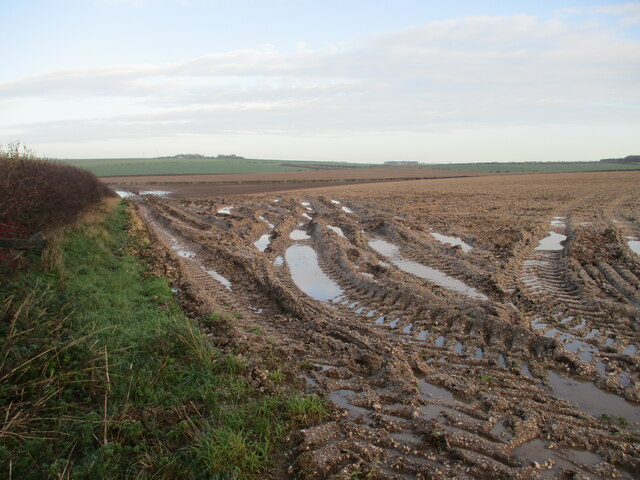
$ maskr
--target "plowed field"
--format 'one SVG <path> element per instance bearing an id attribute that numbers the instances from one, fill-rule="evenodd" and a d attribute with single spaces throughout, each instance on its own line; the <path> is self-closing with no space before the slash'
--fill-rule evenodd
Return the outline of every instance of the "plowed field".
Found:
<path id="1" fill-rule="evenodd" d="M 299 374 L 300 388 L 323 396 L 335 409 L 330 421 L 298 434 L 296 447 L 280 475 L 305 478 L 561 479 L 566 478 L 636 478 L 640 477 L 640 258 L 637 248 L 640 231 L 640 172 L 495 176 L 370 184 L 255 195 L 179 199 L 149 195 L 134 197 L 157 242 L 158 253 L 184 305 L 196 312 L 211 309 L 238 312 L 234 327 L 223 333 L 213 331 L 211 337 L 268 354 L 269 348 L 284 352 Z"/>

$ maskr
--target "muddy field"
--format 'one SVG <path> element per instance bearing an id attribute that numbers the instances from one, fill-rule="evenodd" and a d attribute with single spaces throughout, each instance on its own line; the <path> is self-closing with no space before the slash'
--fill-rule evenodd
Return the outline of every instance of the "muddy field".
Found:
<path id="1" fill-rule="evenodd" d="M 305 478 L 562 479 L 640 478 L 640 173 L 618 173 L 497 176 L 384 183 L 255 195 L 178 199 L 150 194 L 132 197 L 156 237 L 153 253 L 175 284 L 176 294 L 194 314 L 214 310 L 237 312 L 233 325 L 211 329 L 212 340 L 233 345 L 253 359 L 264 359 L 265 368 L 251 373 L 256 386 L 269 374 L 269 358 L 287 358 L 287 371 L 294 372 L 300 387 L 323 396 L 335 409 L 330 421 L 298 434 L 278 477 Z"/>

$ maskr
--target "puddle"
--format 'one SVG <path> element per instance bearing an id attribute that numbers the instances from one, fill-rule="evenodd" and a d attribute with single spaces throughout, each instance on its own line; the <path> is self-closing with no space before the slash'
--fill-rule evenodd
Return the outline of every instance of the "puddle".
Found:
<path id="1" fill-rule="evenodd" d="M 412 327 L 413 327 L 413 323 L 410 323 L 402 329 L 403 333 L 407 334 L 411 333 Z"/>
<path id="2" fill-rule="evenodd" d="M 393 328 L 397 328 L 397 325 L 400 320 L 400 318 L 396 318 L 396 319 L 390 322 L 389 325 L 389 326 Z"/>
<path id="3" fill-rule="evenodd" d="M 490 433 L 496 436 L 504 441 L 508 441 L 513 438 L 513 434 L 508 430 L 507 425 L 507 419 L 505 418 L 496 422 L 490 431 Z"/>
<path id="4" fill-rule="evenodd" d="M 417 339 L 420 340 L 426 340 L 426 339 L 428 335 L 428 330 L 421 330 L 417 336 Z"/>
<path id="5" fill-rule="evenodd" d="M 472 250 L 472 247 L 457 237 L 443 235 L 441 234 L 432 232 L 431 235 L 435 238 L 442 243 L 449 244 L 453 246 L 460 246 L 465 253 L 466 253 Z"/>
<path id="6" fill-rule="evenodd" d="M 444 346 L 445 338 L 444 336 L 440 336 L 436 339 L 435 344 L 435 346 L 440 347 Z"/>
<path id="7" fill-rule="evenodd" d="M 376 311 L 375 309 L 370 311 L 366 314 L 367 317 L 371 317 L 377 313 L 377 309 Z"/>
<path id="8" fill-rule="evenodd" d="M 582 410 L 597 417 L 603 414 L 613 415 L 623 417 L 630 422 L 636 423 L 640 422 L 640 406 L 635 405 L 616 395 L 599 389 L 591 382 L 584 382 L 568 377 L 562 376 L 552 371 L 548 371 L 548 380 L 552 390 L 551 395 L 560 398 L 567 400 L 575 404 Z"/>
<path id="9" fill-rule="evenodd" d="M 318 264 L 317 255 L 315 251 L 312 247 L 304 245 L 292 245 L 286 251 L 286 260 L 290 270 L 291 276 L 294 282 L 303 292 L 317 300 L 326 301 L 333 299 L 343 294 L 341 288 L 322 271 Z"/>
<path id="10" fill-rule="evenodd" d="M 480 360 L 483 358 L 484 354 L 482 348 L 477 347 L 475 353 L 475 358 L 476 360 Z"/>
<path id="11" fill-rule="evenodd" d="M 582 319 L 580 324 L 579 324 L 575 326 L 571 327 L 571 330 L 578 330 L 584 328 L 586 325 L 586 320 L 584 319 Z"/>
<path id="12" fill-rule="evenodd" d="M 310 239 L 310 237 L 305 231 L 296 229 L 291 231 L 289 237 L 293 240 L 305 240 Z"/>
<path id="13" fill-rule="evenodd" d="M 334 204 L 338 204 L 337 205 L 341 204 L 341 202 L 336 200 L 332 200 L 330 201 Z"/>
<path id="14" fill-rule="evenodd" d="M 634 237 L 627 237 L 628 241 L 627 243 L 629 248 L 630 248 L 635 254 L 640 255 L 640 240 Z"/>
<path id="15" fill-rule="evenodd" d="M 623 371 L 618 375 L 618 379 L 620 384 L 625 387 L 631 385 L 631 377 L 629 372 L 625 372 Z"/>
<path id="16" fill-rule="evenodd" d="M 598 329 L 593 329 L 583 338 L 588 339 L 592 339 L 601 331 Z"/>
<path id="17" fill-rule="evenodd" d="M 232 206 L 228 206 L 230 207 L 224 207 L 219 209 L 219 210 L 216 212 L 220 214 L 231 215 Z"/>
<path id="18" fill-rule="evenodd" d="M 364 311 L 366 307 L 364 306 L 362 306 L 355 310 L 356 315 L 357 314 L 361 314 Z"/>
<path id="19" fill-rule="evenodd" d="M 306 213 L 304 213 L 301 215 L 309 220 L 312 220 L 312 217 Z"/>
<path id="20" fill-rule="evenodd" d="M 273 265 L 276 266 L 282 266 L 284 263 L 284 258 L 281 256 L 277 256 L 274 260 Z"/>
<path id="21" fill-rule="evenodd" d="M 410 260 L 407 260 L 401 257 L 397 246 L 384 240 L 378 239 L 370 239 L 369 246 L 379 253 L 391 259 L 396 266 L 401 270 L 432 282 L 440 286 L 473 298 L 484 300 L 488 300 L 488 297 L 462 282 L 449 276 L 438 270 Z"/>
<path id="22" fill-rule="evenodd" d="M 353 212 L 349 207 L 343 206 L 342 205 L 342 210 L 346 213 L 353 213 Z"/>
<path id="23" fill-rule="evenodd" d="M 380 325 L 384 324 L 385 318 L 384 314 L 383 316 L 381 316 L 377 319 L 376 319 L 375 323 L 379 325 Z"/>
<path id="24" fill-rule="evenodd" d="M 210 276 L 227 288 L 230 292 L 232 289 L 232 285 L 230 281 L 223 276 L 218 273 L 213 269 L 204 267 L 205 266 L 201 266 L 202 270 L 203 270 Z"/>
<path id="25" fill-rule="evenodd" d="M 122 198 L 136 198 L 137 196 L 133 193 L 129 191 L 119 190 L 114 191 Z"/>
<path id="26" fill-rule="evenodd" d="M 587 478 L 596 480 L 602 478 L 594 474 L 586 471 L 579 465 L 588 466 L 592 466 L 601 462 L 602 458 L 597 454 L 582 450 L 567 448 L 560 451 L 547 448 L 548 443 L 540 438 L 524 443 L 514 450 L 513 455 L 530 464 L 534 462 L 539 464 L 543 464 L 552 458 L 553 464 L 550 469 L 543 469 L 539 470 L 540 476 L 536 478 L 556 478 L 556 476 L 567 470 L 578 472 Z"/>
<path id="27" fill-rule="evenodd" d="M 140 191 L 139 194 L 141 196 L 154 196 L 165 197 L 171 193 L 170 191 L 156 190 L 146 190 L 144 191 Z"/>
<path id="28" fill-rule="evenodd" d="M 433 384 L 426 381 L 425 379 L 421 378 L 418 382 L 421 392 L 427 396 L 436 400 L 453 400 L 454 398 L 453 394 L 449 391 L 442 387 Z"/>
<path id="29" fill-rule="evenodd" d="M 327 228 L 331 230 L 340 236 L 344 238 L 346 238 L 341 228 L 329 225 L 327 225 Z"/>
<path id="30" fill-rule="evenodd" d="M 461 354 L 463 349 L 463 344 L 459 342 L 455 345 L 454 349 L 454 353 L 457 354 Z"/>
<path id="31" fill-rule="evenodd" d="M 310 202 L 301 202 L 301 205 L 305 207 L 309 207 L 311 206 Z"/>
<path id="32" fill-rule="evenodd" d="M 357 393 L 355 391 L 346 389 L 341 390 L 337 390 L 329 394 L 328 397 L 333 403 L 348 410 L 353 416 L 359 417 L 363 415 L 367 415 L 370 411 L 366 409 L 361 407 L 353 406 L 348 399 Z"/>
<path id="33" fill-rule="evenodd" d="M 258 240 L 254 242 L 254 246 L 261 252 L 264 252 L 270 243 L 270 235 L 268 232 L 267 234 L 263 234 Z"/>
<path id="34" fill-rule="evenodd" d="M 542 318 L 537 318 L 531 321 L 531 325 L 534 330 L 541 330 L 547 327 L 549 325 L 546 323 L 542 322 Z"/>
<path id="35" fill-rule="evenodd" d="M 634 345 L 628 345 L 623 351 L 622 353 L 629 356 L 634 355 L 637 351 L 637 347 Z"/>
<path id="36" fill-rule="evenodd" d="M 564 246 L 560 244 L 568 238 L 564 235 L 553 232 L 549 232 L 549 235 L 543 239 L 539 240 L 539 245 L 534 250 L 541 251 L 559 251 L 564 249 Z"/>
<path id="37" fill-rule="evenodd" d="M 500 367 L 505 368 L 507 367 L 506 361 L 504 356 L 503 354 L 499 354 L 497 358 L 497 362 Z"/>
<path id="38" fill-rule="evenodd" d="M 262 216 L 257 217 L 263 222 L 271 229 L 275 228 L 274 227 L 274 225 L 268 221 Z"/>
<path id="39" fill-rule="evenodd" d="M 530 379 L 534 379 L 534 377 L 531 372 L 529 368 L 529 366 L 527 362 L 523 363 L 521 368 L 520 371 L 523 376 Z"/>

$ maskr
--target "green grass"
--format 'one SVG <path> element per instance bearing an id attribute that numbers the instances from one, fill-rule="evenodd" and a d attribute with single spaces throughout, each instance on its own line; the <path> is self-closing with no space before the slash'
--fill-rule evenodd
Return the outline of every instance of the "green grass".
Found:
<path id="1" fill-rule="evenodd" d="M 309 171 L 305 166 L 311 163 L 322 163 L 337 166 L 351 166 L 355 168 L 363 167 L 362 164 L 333 163 L 325 162 L 309 162 L 274 160 L 248 159 L 188 158 L 134 158 L 116 159 L 104 159 L 64 160 L 72 165 L 86 169 L 98 176 L 154 175 L 185 174 L 230 174 L 284 172 L 289 171 Z"/>
<path id="2" fill-rule="evenodd" d="M 246 376 L 249 364 L 232 352 L 217 351 L 203 334 L 198 324 L 185 316 L 173 299 L 168 280 L 148 275 L 144 263 L 126 253 L 140 246 L 127 234 L 127 209 L 123 203 L 107 216 L 98 215 L 67 232 L 61 240 L 61 262 L 52 270 L 39 269 L 37 257 L 30 258 L 34 268 L 0 287 L 0 413 L 4 422 L 0 431 L 0 476 L 24 479 L 67 478 L 89 479 L 128 478 L 205 479 L 252 479 L 272 467 L 286 432 L 292 428 L 313 424 L 327 413 L 319 398 L 297 394 L 281 388 L 277 394 L 260 393 L 252 387 Z M 210 322 L 228 321 L 232 317 L 213 313 Z M 279 370 L 272 374 L 273 382 L 282 382 L 286 376 Z"/>

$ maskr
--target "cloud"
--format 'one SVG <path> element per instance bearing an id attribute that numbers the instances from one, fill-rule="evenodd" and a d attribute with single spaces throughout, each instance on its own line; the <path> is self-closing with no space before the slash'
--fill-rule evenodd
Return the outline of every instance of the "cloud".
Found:
<path id="1" fill-rule="evenodd" d="M 614 28 L 541 19 L 531 16 L 519 15 L 498 17 L 473 17 L 434 22 L 411 28 L 381 33 L 351 44 L 328 50 L 299 49 L 284 54 L 271 45 L 211 54 L 170 64 L 124 65 L 59 70 L 0 84 L 0 106 L 18 113 L 0 121 L 0 132 L 22 132 L 23 136 L 49 142 L 93 141 L 166 135 L 212 135 L 265 132 L 293 135 L 316 133 L 341 134 L 376 131 L 435 132 L 448 129 L 557 124 L 585 124 L 640 123 L 640 69 L 640 42 L 623 37 Z M 37 100 L 42 107 L 71 98 L 79 104 L 75 117 L 62 120 L 14 122 L 8 118 L 20 118 L 20 103 Z M 637 3 L 603 9 L 602 14 L 631 17 L 637 10 Z M 107 99 L 117 99 L 118 109 L 107 117 L 101 113 Z"/>

